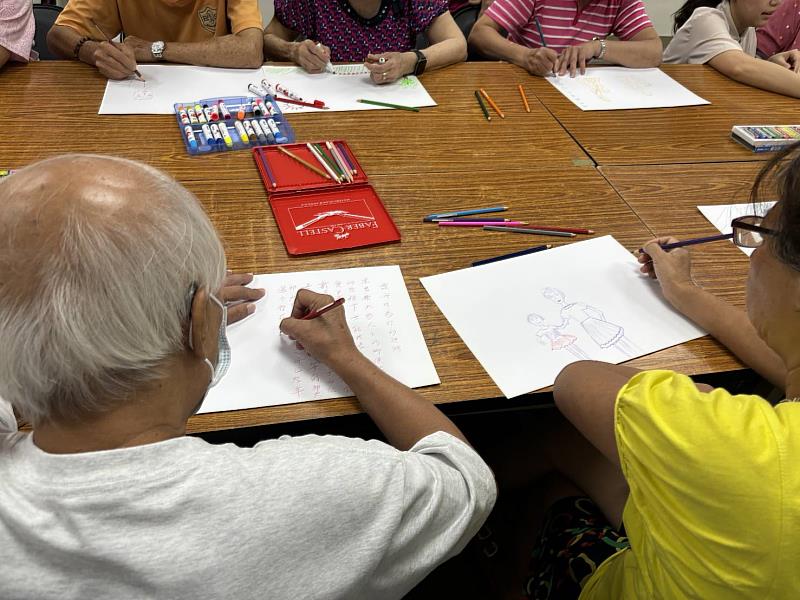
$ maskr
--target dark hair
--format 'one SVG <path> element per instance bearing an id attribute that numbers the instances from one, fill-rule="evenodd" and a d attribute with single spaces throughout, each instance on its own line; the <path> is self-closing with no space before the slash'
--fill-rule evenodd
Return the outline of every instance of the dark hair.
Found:
<path id="1" fill-rule="evenodd" d="M 762 168 L 756 178 L 750 194 L 751 201 L 756 208 L 762 201 L 765 194 L 774 198 L 776 191 L 778 202 L 778 219 L 772 228 L 777 229 L 777 235 L 769 237 L 775 254 L 782 262 L 800 272 L 800 142 L 780 151 Z"/>
<path id="2" fill-rule="evenodd" d="M 719 0 L 687 0 L 679 10 L 674 13 L 673 12 L 674 24 L 673 32 L 677 32 L 691 16 L 696 9 L 702 7 L 707 7 L 714 8 L 719 4 Z"/>

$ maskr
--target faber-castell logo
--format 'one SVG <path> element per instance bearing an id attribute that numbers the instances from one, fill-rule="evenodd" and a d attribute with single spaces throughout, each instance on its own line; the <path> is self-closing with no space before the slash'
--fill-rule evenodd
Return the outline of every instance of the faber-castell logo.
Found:
<path id="1" fill-rule="evenodd" d="M 203 28 L 212 33 L 215 33 L 217 18 L 217 9 L 210 6 L 206 6 L 198 11 L 198 16 Z"/>

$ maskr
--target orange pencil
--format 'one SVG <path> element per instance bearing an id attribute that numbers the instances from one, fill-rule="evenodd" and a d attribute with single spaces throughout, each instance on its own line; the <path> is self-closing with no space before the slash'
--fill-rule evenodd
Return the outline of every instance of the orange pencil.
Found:
<path id="1" fill-rule="evenodd" d="M 500 117 L 504 119 L 504 114 L 497 105 L 492 99 L 486 92 L 483 88 L 480 88 L 480 92 L 481 94 Z"/>
<path id="2" fill-rule="evenodd" d="M 326 179 L 332 179 L 329 175 L 303 159 L 282 147 L 281 145 L 276 146 L 277 150 L 288 156 L 294 160 L 322 177 Z"/>
<path id="3" fill-rule="evenodd" d="M 530 109 L 522 84 L 518 84 L 518 89 L 522 98 L 526 110 L 529 114 L 531 112 Z"/>

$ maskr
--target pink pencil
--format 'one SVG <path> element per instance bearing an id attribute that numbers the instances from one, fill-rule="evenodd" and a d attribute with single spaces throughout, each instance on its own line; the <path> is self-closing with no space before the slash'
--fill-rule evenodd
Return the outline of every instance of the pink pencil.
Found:
<path id="1" fill-rule="evenodd" d="M 488 225 L 504 227 L 507 226 L 516 226 L 527 225 L 527 222 L 513 221 L 502 222 L 492 221 L 491 222 L 485 221 L 440 221 L 437 226 L 444 227 L 482 227 Z"/>

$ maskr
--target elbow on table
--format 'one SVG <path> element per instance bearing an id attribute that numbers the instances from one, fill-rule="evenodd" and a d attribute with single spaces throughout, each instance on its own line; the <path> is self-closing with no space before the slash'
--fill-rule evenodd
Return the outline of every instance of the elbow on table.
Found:
<path id="1" fill-rule="evenodd" d="M 468 47 L 466 38 L 462 34 L 459 38 L 455 38 L 454 42 L 454 58 L 452 62 L 454 64 L 467 61 L 468 52 Z"/>
<path id="2" fill-rule="evenodd" d="M 251 44 L 243 55 L 242 58 L 243 63 L 240 67 L 245 68 L 255 69 L 262 66 L 264 62 L 264 49 L 263 38 L 259 37 L 256 43 Z"/>

